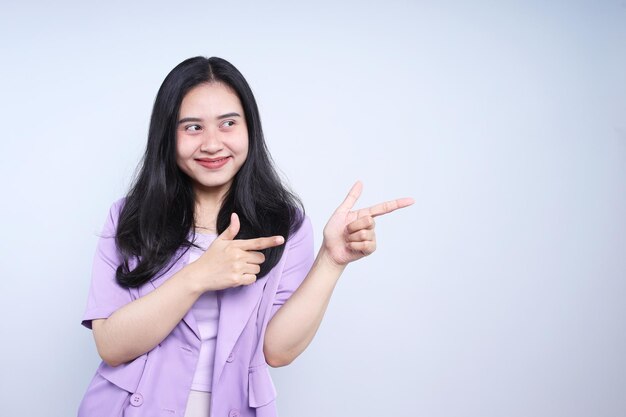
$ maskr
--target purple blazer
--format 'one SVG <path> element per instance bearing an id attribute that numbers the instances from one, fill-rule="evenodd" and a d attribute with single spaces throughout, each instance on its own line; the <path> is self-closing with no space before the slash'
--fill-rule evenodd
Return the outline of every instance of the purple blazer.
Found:
<path id="1" fill-rule="evenodd" d="M 250 285 L 218 291 L 220 311 L 212 384 L 211 417 L 277 417 L 275 402 L 276 393 L 263 352 L 264 335 L 268 322 L 302 282 L 313 264 L 313 234 L 310 219 L 306 215 L 302 227 L 288 239 L 283 255 L 277 265 L 263 278 Z M 113 368 L 102 361 L 96 372 L 79 407 L 78 417 L 138 417 L 183 416 L 201 345 L 198 328 L 192 313 L 188 312 L 167 337 L 153 349 L 130 362 Z M 91 285 L 82 324 L 91 329 L 91 320 L 105 318 L 124 305 L 151 292 L 188 263 L 188 252 L 179 258 L 165 274 L 136 288 L 123 288 L 116 283 L 115 272 L 121 261 L 114 239 L 119 213 L 123 202 L 123 198 L 113 203 L 98 243 L 93 265 Z M 184 251 L 180 248 L 177 255 Z"/>

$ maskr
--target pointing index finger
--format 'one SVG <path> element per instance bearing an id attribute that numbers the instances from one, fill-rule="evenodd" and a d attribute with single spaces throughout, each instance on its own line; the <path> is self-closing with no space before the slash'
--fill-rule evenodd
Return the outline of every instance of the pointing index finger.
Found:
<path id="1" fill-rule="evenodd" d="M 245 239 L 239 240 L 240 244 L 240 248 L 244 250 L 260 250 L 281 245 L 284 243 L 284 238 L 281 236 L 273 236 L 271 237 L 265 237 L 249 239 Z"/>
<path id="2" fill-rule="evenodd" d="M 366 208 L 359 210 L 357 217 L 360 217 L 368 215 L 374 217 L 386 214 L 401 208 L 403 208 L 414 204 L 414 200 L 411 198 L 399 198 L 401 199 L 392 200 L 388 201 Z"/>

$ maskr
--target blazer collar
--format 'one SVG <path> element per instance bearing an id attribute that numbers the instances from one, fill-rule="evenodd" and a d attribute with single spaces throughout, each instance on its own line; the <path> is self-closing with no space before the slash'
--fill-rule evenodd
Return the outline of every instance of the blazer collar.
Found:
<path id="1" fill-rule="evenodd" d="M 246 325 L 250 320 L 257 317 L 253 313 L 257 308 L 261 300 L 264 288 L 268 281 L 269 274 L 263 278 L 254 282 L 253 284 L 226 289 L 218 292 L 218 299 L 220 303 L 220 312 L 213 375 L 213 385 L 218 382 L 228 357 L 230 356 L 237 341 L 243 332 Z"/>
<path id="2" fill-rule="evenodd" d="M 158 288 L 161 285 L 170 277 L 179 271 L 189 263 L 190 250 L 185 251 L 185 248 L 179 248 L 175 254 L 174 259 L 175 261 L 167 271 L 156 278 L 150 281 L 154 289 Z M 191 310 L 189 310 L 182 319 L 200 341 L 201 338 L 197 323 Z"/>
<path id="3" fill-rule="evenodd" d="M 238 339 L 260 302 L 264 288 L 274 271 L 270 271 L 268 275 L 250 285 L 231 288 L 217 291 L 219 306 L 218 336 L 216 346 L 213 376 L 214 383 L 219 380 L 224 366 Z M 151 285 L 156 288 L 189 263 L 190 251 L 180 247 L 174 257 L 175 261 L 167 272 L 150 281 Z M 195 335 L 197 339 L 201 340 L 197 322 L 191 310 L 183 316 L 183 321 Z"/>

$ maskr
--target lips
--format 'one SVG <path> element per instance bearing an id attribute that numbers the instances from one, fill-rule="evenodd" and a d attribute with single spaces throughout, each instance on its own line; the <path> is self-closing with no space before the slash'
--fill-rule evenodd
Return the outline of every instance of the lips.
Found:
<path id="1" fill-rule="evenodd" d="M 210 169 L 216 169 L 220 168 L 226 164 L 230 159 L 232 157 L 222 157 L 220 158 L 206 158 L 196 159 L 197 162 L 204 167 Z"/>

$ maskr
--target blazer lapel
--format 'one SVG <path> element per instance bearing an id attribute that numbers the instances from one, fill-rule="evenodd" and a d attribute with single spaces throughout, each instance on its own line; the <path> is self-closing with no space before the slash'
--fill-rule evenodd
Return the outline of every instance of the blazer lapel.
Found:
<path id="1" fill-rule="evenodd" d="M 213 376 L 213 385 L 217 384 L 219 380 L 226 362 L 242 332 L 256 309 L 261 299 L 265 285 L 268 282 L 269 274 L 262 279 L 250 285 L 226 289 L 218 292 L 218 299 L 220 302 L 220 310 Z"/>
<path id="2" fill-rule="evenodd" d="M 247 323 L 259 304 L 265 287 L 274 271 L 270 271 L 267 276 L 251 285 L 243 286 L 217 291 L 220 312 L 218 326 L 218 335 L 214 362 L 213 385 L 218 382 L 226 362 Z M 183 254 L 184 247 L 176 253 L 176 261 L 168 271 L 150 282 L 154 290 L 174 274 L 183 268 L 189 261 L 189 251 Z M 182 319 L 200 341 L 201 339 L 197 323 L 191 309 Z"/>
<path id="3" fill-rule="evenodd" d="M 188 264 L 189 260 L 190 251 L 188 250 L 183 254 L 184 248 L 180 248 L 176 253 L 175 259 L 177 259 L 168 271 L 155 279 L 150 281 L 154 290 L 169 278 Z M 195 317 L 190 309 L 182 319 L 200 341 L 201 338 Z"/>

